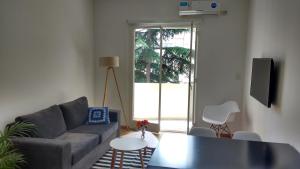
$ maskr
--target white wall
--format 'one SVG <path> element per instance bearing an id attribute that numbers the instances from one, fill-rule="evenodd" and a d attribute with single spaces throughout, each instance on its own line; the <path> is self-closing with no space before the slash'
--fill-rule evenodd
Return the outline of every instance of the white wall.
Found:
<path id="1" fill-rule="evenodd" d="M 248 5 L 248 0 L 222 0 L 224 8 L 228 10 L 228 15 L 218 17 L 214 16 L 200 17 L 195 17 L 194 19 L 201 22 L 198 70 L 197 111 L 196 113 L 198 125 L 203 125 L 201 119 L 203 106 L 209 104 L 220 104 L 226 100 L 232 99 L 242 103 L 242 91 L 243 81 L 242 77 L 244 70 L 244 66 Z M 121 91 L 126 104 L 125 106 L 128 113 L 132 93 L 129 90 L 132 85 L 129 80 L 131 75 L 130 72 L 131 66 L 129 53 L 130 48 L 129 31 L 127 20 L 178 20 L 177 0 L 125 0 L 127 1 L 111 0 L 107 1 L 101 0 L 95 0 L 95 34 L 96 42 L 95 46 L 96 52 L 96 57 L 115 55 L 120 55 L 120 67 L 117 71 L 117 75 L 120 81 Z M 102 99 L 104 75 L 103 69 L 96 70 L 96 102 L 101 103 Z M 118 98 L 115 91 L 109 97 L 109 106 L 116 108 L 120 108 Z M 114 89 L 114 85 L 109 88 Z"/>
<path id="2" fill-rule="evenodd" d="M 300 151 L 300 137 L 299 133 L 300 125 L 299 121 L 300 119 L 299 102 L 300 98 L 300 78 L 299 74 L 300 70 L 300 55 L 299 57 L 300 50 L 299 46 L 300 42 L 300 24 L 299 20 L 300 16 L 300 1 L 294 0 L 252 0 L 250 7 L 249 32 L 248 35 L 248 49 L 246 61 L 245 84 L 244 94 L 245 98 L 244 108 L 246 113 L 245 116 L 245 126 L 254 131 L 259 133 L 265 141 L 290 143 Z M 278 86 L 276 90 L 276 100 L 273 106 L 269 109 L 261 104 L 250 96 L 250 87 L 252 60 L 255 57 L 273 57 L 278 65 Z"/>
<path id="3" fill-rule="evenodd" d="M 53 104 L 61 103 L 84 95 L 88 97 L 92 105 L 94 102 L 94 76 L 95 76 L 93 47 L 94 43 L 93 38 L 93 0 L 49 0 L 1 0 L 0 3 L 0 130 L 7 123 L 12 121 L 16 116 L 33 112 L 47 107 Z"/>

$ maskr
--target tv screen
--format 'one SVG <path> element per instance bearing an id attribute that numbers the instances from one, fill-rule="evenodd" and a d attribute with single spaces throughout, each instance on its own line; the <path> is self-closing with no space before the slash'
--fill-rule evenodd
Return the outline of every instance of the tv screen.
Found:
<path id="1" fill-rule="evenodd" d="M 273 59 L 269 58 L 254 58 L 253 60 L 252 69 L 251 86 L 250 91 L 250 95 L 256 99 L 260 102 L 268 107 L 272 106 L 271 105 L 273 93 L 273 84 L 274 68 L 274 64 Z"/>

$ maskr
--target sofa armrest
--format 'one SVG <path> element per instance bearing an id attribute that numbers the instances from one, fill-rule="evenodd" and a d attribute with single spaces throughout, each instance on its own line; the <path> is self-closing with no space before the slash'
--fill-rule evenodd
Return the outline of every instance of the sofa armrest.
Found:
<path id="1" fill-rule="evenodd" d="M 120 112 L 121 111 L 117 110 L 110 109 L 109 112 L 109 117 L 111 122 L 119 122 L 120 124 Z"/>
<path id="2" fill-rule="evenodd" d="M 117 122 L 118 124 L 117 135 L 119 138 L 120 134 L 121 124 L 120 114 L 120 110 L 114 110 L 110 109 L 109 112 L 110 121 L 113 122 Z"/>
<path id="3" fill-rule="evenodd" d="M 70 143 L 64 141 L 52 139 L 37 138 L 23 137 L 14 137 L 12 140 L 17 149 L 24 155 L 26 163 L 24 167 L 24 168 L 29 169 L 71 169 L 71 147 Z"/>

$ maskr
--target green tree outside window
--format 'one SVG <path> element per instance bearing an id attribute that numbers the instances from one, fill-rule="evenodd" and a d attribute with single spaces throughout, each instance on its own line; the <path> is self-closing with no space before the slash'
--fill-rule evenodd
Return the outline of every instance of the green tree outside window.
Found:
<path id="1" fill-rule="evenodd" d="M 160 50 L 160 29 L 146 29 L 143 31 L 136 31 L 135 34 L 135 83 L 158 83 L 159 81 L 160 58 L 159 54 Z M 179 75 L 183 75 L 188 77 L 189 73 L 190 65 L 189 59 L 190 49 L 182 47 L 162 47 L 162 76 L 161 83 L 179 83 Z M 162 34 L 162 39 L 165 41 L 173 37 L 178 34 L 189 31 L 189 29 L 163 29 Z"/>

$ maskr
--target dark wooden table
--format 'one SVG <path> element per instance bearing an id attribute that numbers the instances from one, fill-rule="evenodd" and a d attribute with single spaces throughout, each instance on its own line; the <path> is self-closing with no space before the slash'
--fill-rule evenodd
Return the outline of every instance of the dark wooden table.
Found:
<path id="1" fill-rule="evenodd" d="M 260 142 L 225 139 L 208 138 L 202 137 L 189 136 L 182 134 L 164 134 L 161 139 L 159 146 L 155 151 L 149 163 L 147 168 L 152 169 L 165 169 L 169 168 L 190 169 L 265 169 L 300 169 L 300 157 L 298 152 L 291 146 L 287 144 Z"/>

